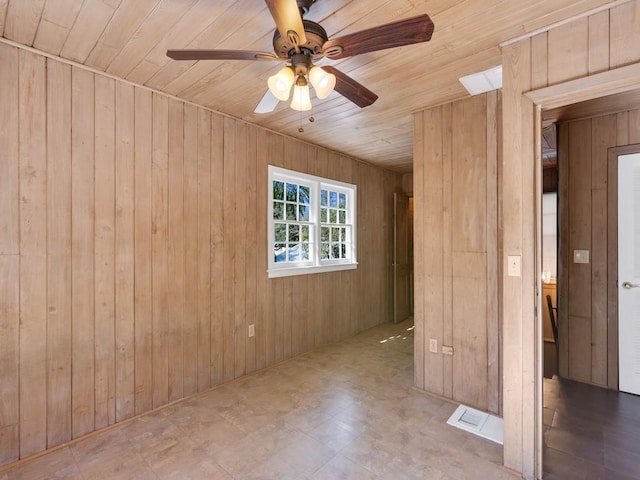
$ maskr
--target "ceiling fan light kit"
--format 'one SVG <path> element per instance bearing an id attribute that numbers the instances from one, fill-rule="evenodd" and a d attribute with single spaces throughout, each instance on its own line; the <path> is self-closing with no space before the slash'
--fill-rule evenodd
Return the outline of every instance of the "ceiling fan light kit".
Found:
<path id="1" fill-rule="evenodd" d="M 305 80 L 305 84 L 295 84 L 293 91 L 293 98 L 290 106 L 293 110 L 300 111 L 306 111 L 311 110 L 312 106 L 310 96 L 309 88 Z"/>
<path id="2" fill-rule="evenodd" d="M 278 71 L 280 72 L 268 78 L 268 87 L 272 94 L 281 101 L 287 101 L 290 95 L 291 88 L 295 80 L 295 75 L 292 67 L 287 66 Z"/>
<path id="3" fill-rule="evenodd" d="M 362 109 L 377 101 L 377 95 L 346 74 L 331 66 L 317 67 L 312 63 L 323 58 L 338 59 L 381 50 L 430 41 L 435 25 L 426 14 L 382 25 L 329 40 L 326 31 L 320 24 L 303 18 L 317 0 L 264 0 L 276 24 L 273 40 L 274 53 L 240 50 L 168 50 L 166 55 L 175 60 L 247 60 L 284 61 L 290 64 L 269 78 L 267 82 L 273 101 L 265 96 L 256 109 L 256 113 L 265 113 L 275 110 L 278 101 L 285 101 L 289 99 L 293 87 L 292 109 L 302 111 L 311 110 L 309 83 L 313 86 L 317 99 L 326 99 L 334 90 Z"/>
<path id="4" fill-rule="evenodd" d="M 313 86 L 318 99 L 324 99 L 333 92 L 336 83 L 336 79 L 335 75 L 328 73 L 320 67 L 314 65 L 309 72 L 309 80 Z"/>
<path id="5" fill-rule="evenodd" d="M 294 93 L 294 98 L 291 104 L 292 109 L 300 111 L 305 111 L 311 108 L 309 88 L 307 83 L 311 83 L 319 99 L 323 99 L 330 95 L 334 88 L 336 83 L 336 76 L 325 71 L 321 67 L 315 66 L 311 63 L 311 56 L 301 53 L 290 56 L 292 65 L 282 68 L 279 72 L 268 79 L 268 87 L 272 94 L 280 101 L 288 101 L 292 87 L 295 82 Z"/>

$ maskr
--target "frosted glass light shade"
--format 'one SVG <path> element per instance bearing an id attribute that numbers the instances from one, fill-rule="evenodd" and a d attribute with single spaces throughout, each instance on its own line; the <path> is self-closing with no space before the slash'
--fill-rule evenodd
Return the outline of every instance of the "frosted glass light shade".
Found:
<path id="1" fill-rule="evenodd" d="M 308 85 L 295 85 L 293 91 L 293 98 L 291 104 L 291 108 L 298 111 L 307 111 L 312 109 L 312 106 L 310 98 L 310 94 Z"/>
<path id="2" fill-rule="evenodd" d="M 287 66 L 283 68 L 276 74 L 268 78 L 268 87 L 272 94 L 281 101 L 285 101 L 289 99 L 291 88 L 295 80 L 295 76 L 292 68 Z"/>
<path id="3" fill-rule="evenodd" d="M 315 90 L 318 99 L 324 99 L 333 91 L 336 83 L 336 79 L 335 75 L 325 72 L 321 67 L 314 66 L 309 72 L 309 79 Z"/>

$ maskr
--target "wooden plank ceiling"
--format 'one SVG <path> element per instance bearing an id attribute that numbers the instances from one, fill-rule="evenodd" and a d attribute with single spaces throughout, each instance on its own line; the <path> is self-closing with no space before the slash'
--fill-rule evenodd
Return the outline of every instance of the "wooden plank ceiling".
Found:
<path id="1" fill-rule="evenodd" d="M 373 105 L 362 110 L 334 92 L 325 100 L 313 99 L 313 111 L 302 114 L 292 111 L 284 101 L 270 114 L 254 115 L 253 110 L 265 91 L 267 78 L 281 68 L 277 62 L 213 61 L 172 61 L 164 55 L 168 48 L 215 48 L 272 51 L 273 20 L 264 2 L 259 0 L 0 0 L 0 34 L 7 39 L 179 97 L 247 121 L 399 171 L 411 171 L 413 131 L 411 112 L 467 96 L 457 78 L 498 65 L 501 61 L 499 43 L 611 2 L 600 0 L 318 0 L 306 17 L 322 24 L 330 38 L 427 12 L 436 24 L 431 42 L 362 55 L 337 61 L 322 60 L 319 64 L 332 64 L 378 94 L 381 98 Z M 308 122 L 311 114 L 316 122 Z M 302 124 L 304 133 L 297 132 Z"/>

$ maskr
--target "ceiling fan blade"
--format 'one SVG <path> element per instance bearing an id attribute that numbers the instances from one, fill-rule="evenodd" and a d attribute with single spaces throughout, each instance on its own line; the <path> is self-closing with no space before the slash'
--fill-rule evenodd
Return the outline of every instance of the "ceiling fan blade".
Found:
<path id="1" fill-rule="evenodd" d="M 278 30 L 282 38 L 289 38 L 289 32 L 292 31 L 296 33 L 298 37 L 298 44 L 302 45 L 307 42 L 304 28 L 298 5 L 296 0 L 265 0 L 265 1 L 276 24 Z"/>
<path id="2" fill-rule="evenodd" d="M 256 107 L 254 113 L 262 114 L 263 113 L 268 113 L 273 112 L 279 103 L 279 99 L 273 95 L 268 88 L 266 92 Z"/>
<path id="3" fill-rule="evenodd" d="M 174 50 L 167 50 L 167 56 L 175 60 L 247 60 L 251 61 L 256 60 L 283 60 L 271 53 L 258 51 L 240 50 L 209 50 L 205 49 L 201 50 L 197 49 L 176 49 Z"/>
<path id="4" fill-rule="evenodd" d="M 365 53 L 423 42 L 430 40 L 435 26 L 427 14 L 387 24 L 329 40 L 323 46 L 323 51 L 326 56 L 333 59 L 338 59 Z"/>
<path id="5" fill-rule="evenodd" d="M 323 66 L 322 69 L 336 76 L 336 84 L 334 90 L 358 106 L 362 108 L 366 107 L 372 104 L 378 99 L 377 95 L 349 76 L 331 66 Z"/>

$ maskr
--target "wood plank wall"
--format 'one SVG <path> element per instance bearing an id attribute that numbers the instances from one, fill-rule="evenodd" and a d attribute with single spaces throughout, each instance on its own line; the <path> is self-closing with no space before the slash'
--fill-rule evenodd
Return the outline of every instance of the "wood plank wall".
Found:
<path id="1" fill-rule="evenodd" d="M 607 150 L 611 147 L 640 143 L 640 110 L 635 109 L 608 115 L 559 123 L 560 141 L 558 147 L 560 175 L 562 180 L 559 202 L 563 206 L 559 220 L 563 234 L 559 239 L 561 252 L 559 278 L 565 295 L 561 301 L 567 305 L 560 310 L 560 351 L 559 366 L 560 374 L 564 377 L 605 387 L 617 389 L 617 355 L 612 358 L 614 365 L 609 365 L 608 339 L 610 335 L 607 316 L 609 302 L 617 303 L 617 293 L 610 299 L 607 279 L 608 257 L 608 161 Z M 590 264 L 577 264 L 572 262 L 572 252 L 577 249 L 590 251 Z"/>
<path id="2" fill-rule="evenodd" d="M 225 382 L 391 319 L 391 268 L 393 192 L 401 189 L 402 176 L 111 78 L 10 46 L 0 44 L 0 113 L 3 123 L 0 133 L 0 406 L 0 464 L 6 464 Z M 266 274 L 267 168 L 269 163 L 358 185 L 359 266 L 357 270 L 268 280 Z M 255 324 L 255 337 L 248 338 L 248 324 Z"/>
<path id="3" fill-rule="evenodd" d="M 499 159 L 498 127 L 501 105 L 500 94 L 496 91 L 415 113 L 414 191 L 415 201 L 415 320 L 416 329 L 415 383 L 418 388 L 485 410 L 499 413 L 501 392 L 498 299 L 498 166 Z M 442 355 L 441 345 L 454 346 L 454 356 Z M 438 340 L 438 353 L 429 352 L 429 339 Z"/>
<path id="4" fill-rule="evenodd" d="M 536 379 L 535 330 L 534 325 L 536 298 L 535 267 L 535 209 L 537 194 L 534 181 L 537 150 L 533 140 L 535 110 L 531 101 L 523 94 L 529 91 L 561 83 L 640 61 L 640 1 L 633 0 L 586 17 L 581 18 L 504 47 L 502 51 L 503 65 L 503 224 L 504 266 L 507 255 L 522 255 L 522 277 L 510 277 L 502 275 L 503 285 L 502 313 L 504 321 L 503 335 L 504 361 L 504 415 L 505 425 L 504 462 L 507 467 L 522 473 L 526 479 L 535 477 L 535 463 L 536 413 L 534 404 Z M 559 302 L 560 310 L 567 307 L 566 302 Z M 566 319 L 566 311 L 558 314 Z M 559 298 L 566 294 L 560 290 Z"/>

